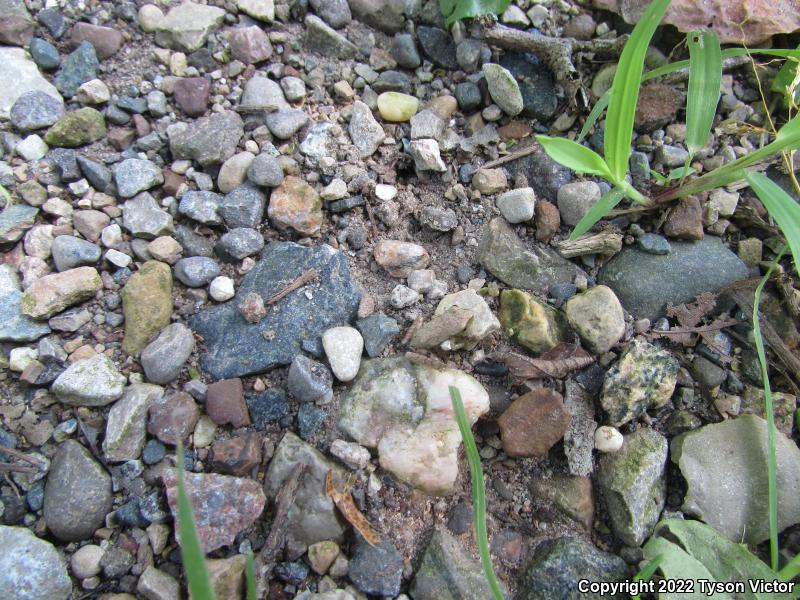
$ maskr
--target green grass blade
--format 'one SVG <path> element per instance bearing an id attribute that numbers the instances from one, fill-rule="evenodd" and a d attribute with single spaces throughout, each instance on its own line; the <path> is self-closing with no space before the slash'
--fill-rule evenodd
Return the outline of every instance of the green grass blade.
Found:
<path id="1" fill-rule="evenodd" d="M 184 456 L 182 443 L 179 442 L 176 450 L 177 458 L 178 500 L 177 504 L 178 520 L 177 526 L 179 532 L 181 557 L 189 589 L 194 600 L 216 600 L 211 584 L 211 581 L 195 522 L 192 507 L 186 491 L 184 469 Z"/>
<path id="2" fill-rule="evenodd" d="M 554 160 L 578 173 L 592 174 L 613 180 L 607 164 L 600 155 L 588 148 L 574 141 L 564 138 L 557 138 L 541 135 L 535 135 L 536 140 L 543 146 L 546 153 Z"/>
<path id="3" fill-rule="evenodd" d="M 651 560 L 638 572 L 636 574 L 633 579 L 634 582 L 643 581 L 648 581 L 653 575 L 655 573 L 664 557 L 662 554 L 658 554 Z M 640 600 L 640 596 L 637 594 L 632 596 L 632 600 Z"/>
<path id="4" fill-rule="evenodd" d="M 501 15 L 508 7 L 511 0 L 440 0 L 439 4 L 442 15 L 446 17 L 446 25 L 449 26 L 458 20 L 489 14 Z"/>
<path id="5" fill-rule="evenodd" d="M 785 248 L 772 262 L 769 268 L 757 287 L 754 296 L 753 323 L 754 338 L 762 374 L 764 393 L 765 393 L 764 406 L 767 423 L 768 462 L 768 483 L 770 546 L 771 566 L 774 572 L 778 570 L 778 527 L 777 522 L 778 514 L 776 436 L 771 388 L 768 377 L 766 356 L 760 329 L 759 312 L 762 291 L 776 265 L 783 255 Z"/>
<path id="6" fill-rule="evenodd" d="M 600 220 L 616 207 L 625 196 L 625 191 L 618 187 L 614 187 L 608 192 L 595 204 L 592 207 L 577 224 L 570 235 L 570 240 L 575 240 L 590 229 Z"/>
<path id="7" fill-rule="evenodd" d="M 504 600 L 504 596 L 498 582 L 492 566 L 486 525 L 486 510 L 485 487 L 479 453 L 472 434 L 470 425 L 459 390 L 454 386 L 450 386 L 449 390 L 455 415 L 464 444 L 469 465 L 472 485 L 472 496 L 475 524 L 476 539 L 483 569 L 494 600 Z"/>
<path id="8" fill-rule="evenodd" d="M 596 123 L 603 111 L 607 108 L 610 97 L 610 90 L 608 90 L 600 97 L 593 107 L 584 124 L 577 138 L 577 142 L 582 142 L 586 137 L 594 124 Z"/>
<path id="9" fill-rule="evenodd" d="M 748 173 L 746 178 L 751 187 L 775 221 L 783 233 L 791 250 L 795 266 L 800 270 L 800 205 L 779 186 L 762 173 Z"/>
<path id="10" fill-rule="evenodd" d="M 688 89 L 686 105 L 686 145 L 691 157 L 705 146 L 713 123 L 720 94 L 722 74 L 722 58 L 719 40 L 712 31 L 695 31 L 688 34 L 687 41 L 690 57 Z"/>
<path id="11" fill-rule="evenodd" d="M 604 142 L 607 162 L 615 182 L 622 180 L 627 172 L 635 112 L 641 84 L 645 55 L 653 35 L 669 5 L 670 0 L 653 0 L 636 25 L 620 56 L 611 90 L 611 94 L 606 121 Z"/>
<path id="12" fill-rule="evenodd" d="M 252 551 L 248 551 L 246 555 L 246 600 L 257 600 L 257 596 L 254 559 Z"/>
<path id="13" fill-rule="evenodd" d="M 800 574 L 800 554 L 798 554 L 776 574 L 781 581 L 790 581 Z"/>

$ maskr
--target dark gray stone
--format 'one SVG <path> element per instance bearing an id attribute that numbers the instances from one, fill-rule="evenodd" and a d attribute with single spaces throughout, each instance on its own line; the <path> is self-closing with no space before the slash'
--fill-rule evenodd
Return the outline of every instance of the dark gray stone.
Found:
<path id="1" fill-rule="evenodd" d="M 411 81 L 408 76 L 401 72 L 393 70 L 390 70 L 381 72 L 378 78 L 372 85 L 375 92 L 380 93 L 391 91 L 406 93 L 411 92 Z"/>
<path id="2" fill-rule="evenodd" d="M 74 440 L 68 440 L 60 445 L 52 461 L 45 489 L 43 513 L 48 529 L 59 539 L 65 541 L 79 541 L 91 537 L 95 530 L 102 526 L 106 515 L 112 507 L 111 477 L 81 444 Z"/>
<path id="3" fill-rule="evenodd" d="M 272 134 L 283 141 L 289 139 L 309 121 L 308 117 L 304 111 L 296 109 L 283 109 L 267 114 L 265 121 L 267 126 Z"/>
<path id="4" fill-rule="evenodd" d="M 170 126 L 167 131 L 170 145 L 170 149 L 175 159 L 193 159 L 202 165 L 222 163 L 235 153 L 239 142 L 244 134 L 243 121 L 237 113 L 232 111 L 224 111 L 194 121 L 190 124 L 180 123 Z"/>
<path id="5" fill-rule="evenodd" d="M 27 342 L 34 341 L 51 332 L 47 323 L 34 320 L 22 313 L 21 304 L 22 292 L 18 290 L 10 290 L 0 297 L 0 341 Z"/>
<path id="6" fill-rule="evenodd" d="M 332 213 L 338 213 L 345 212 L 354 208 L 365 205 L 365 201 L 362 195 L 349 196 L 350 197 L 337 200 L 327 203 L 327 209 Z"/>
<path id="7" fill-rule="evenodd" d="M 114 103 L 117 107 L 129 113 L 139 114 L 144 113 L 147 109 L 147 102 L 145 98 L 141 97 L 122 96 Z"/>
<path id="8" fill-rule="evenodd" d="M 297 417 L 299 434 L 302 439 L 308 441 L 316 434 L 323 423 L 327 415 L 326 411 L 311 403 L 305 403 L 299 407 Z"/>
<path id="9" fill-rule="evenodd" d="M 219 214 L 219 207 L 223 197 L 219 194 L 209 191 L 196 191 L 192 190 L 185 193 L 182 197 L 177 210 L 182 214 L 200 223 L 214 225 L 220 224 L 223 220 Z"/>
<path id="10" fill-rule="evenodd" d="M 57 68 L 60 62 L 60 55 L 58 49 L 48 42 L 40 38 L 33 38 L 30 43 L 29 51 L 35 63 L 42 69 L 48 71 Z"/>
<path id="11" fill-rule="evenodd" d="M 555 114 L 558 103 L 553 76 L 549 70 L 535 54 L 506 53 L 499 63 L 509 71 L 518 83 L 523 99 L 523 107 L 522 115 L 532 117 L 544 121 L 551 119 Z"/>
<path id="12" fill-rule="evenodd" d="M 455 89 L 455 96 L 459 106 L 463 112 L 470 112 L 480 107 L 483 101 L 481 91 L 477 84 L 470 82 L 464 82 L 457 85 Z"/>
<path id="13" fill-rule="evenodd" d="M 216 261 L 207 257 L 196 256 L 179 259 L 174 266 L 174 273 L 177 279 L 185 285 L 189 287 L 201 287 L 206 285 L 220 274 L 220 268 Z"/>
<path id="14" fill-rule="evenodd" d="M 91 265 L 96 263 L 100 259 L 101 251 L 100 247 L 90 242 L 71 235 L 62 235 L 56 237 L 53 241 L 51 247 L 52 255 L 57 271 L 65 271 L 83 265 Z"/>
<path id="15" fill-rule="evenodd" d="M 107 167 L 101 163 L 89 159 L 79 155 L 77 159 L 78 164 L 84 176 L 87 180 L 97 191 L 104 192 L 108 189 L 112 182 L 112 171 Z"/>
<path id="16" fill-rule="evenodd" d="M 38 12 L 37 17 L 38 22 L 45 27 L 54 39 L 58 40 L 66 33 L 67 25 L 66 21 L 61 13 L 56 9 L 47 8 Z"/>
<path id="17" fill-rule="evenodd" d="M 266 152 L 261 152 L 253 161 L 247 171 L 247 177 L 249 181 L 257 185 L 269 187 L 276 187 L 282 183 L 284 178 L 283 171 L 276 157 Z"/>
<path id="18" fill-rule="evenodd" d="M 279 421 L 287 416 L 289 412 L 289 407 L 285 392 L 279 390 L 271 389 L 258 394 L 247 394 L 246 401 L 253 424 L 258 431 L 264 431 L 269 424 Z"/>
<path id="19" fill-rule="evenodd" d="M 145 347 L 141 354 L 140 361 L 148 380 L 154 383 L 164 385 L 177 379 L 183 366 L 188 359 L 194 349 L 195 341 L 191 330 L 182 323 L 172 323 L 165 327 L 153 341 Z"/>
<path id="20" fill-rule="evenodd" d="M 624 560 L 617 556 L 601 551 L 588 542 L 574 538 L 563 537 L 543 542 L 536 547 L 533 559 L 526 567 L 521 578 L 517 599 L 522 600 L 552 600 L 556 598 L 563 600 L 580 600 L 590 597 L 577 591 L 579 580 L 610 582 L 617 582 L 628 578 L 628 569 Z M 617 598 L 627 598 L 628 596 L 620 594 Z"/>
<path id="21" fill-rule="evenodd" d="M 68 183 L 76 181 L 81 178 L 81 172 L 77 160 L 77 154 L 75 150 L 63 148 L 56 148 L 47 153 L 46 158 L 54 164 L 59 177 L 63 183 Z"/>
<path id="22" fill-rule="evenodd" d="M 13 125 L 21 131 L 31 131 L 51 126 L 61 118 L 65 112 L 63 104 L 45 92 L 34 90 L 21 95 L 15 102 L 11 109 L 9 117 Z"/>
<path id="23" fill-rule="evenodd" d="M 155 464 L 162 460 L 166 453 L 166 448 L 164 444 L 155 439 L 150 439 L 145 445 L 142 454 L 142 461 L 147 465 Z"/>
<path id="24" fill-rule="evenodd" d="M 228 227 L 233 228 L 244 227 L 254 229 L 262 223 L 267 198 L 256 186 L 249 184 L 242 184 L 226 194 L 220 203 L 219 212 Z"/>
<path id="25" fill-rule="evenodd" d="M 311 7 L 327 24 L 334 28 L 340 28 L 348 24 L 352 19 L 350 8 L 347 0 L 310 0 Z"/>
<path id="26" fill-rule="evenodd" d="M 261 259 L 243 280 L 234 299 L 225 304 L 206 310 L 191 318 L 190 326 L 205 339 L 206 350 L 201 356 L 201 365 L 206 372 L 217 380 L 262 372 L 277 365 L 289 364 L 299 351 L 303 340 L 318 340 L 324 330 L 332 326 L 351 322 L 355 316 L 360 299 L 360 294 L 351 280 L 346 256 L 325 245 L 308 248 L 291 242 L 271 243 L 264 251 Z M 277 303 L 258 324 L 250 324 L 239 313 L 237 306 L 248 293 L 257 292 L 266 298 L 278 291 L 294 278 L 311 268 L 316 269 L 320 279 L 306 288 L 313 293 L 313 301 L 309 301 L 302 290 L 295 291 Z"/>
<path id="27" fill-rule="evenodd" d="M 14 242 L 20 239 L 28 229 L 32 227 L 39 212 L 39 209 L 25 204 L 12 204 L 6 206 L 0 213 L 0 243 Z"/>
<path id="28" fill-rule="evenodd" d="M 458 70 L 459 66 L 456 54 L 456 46 L 451 35 L 446 31 L 442 29 L 433 27 L 421 26 L 417 28 L 417 36 L 424 53 L 435 65 L 452 70 Z"/>
<path id="29" fill-rule="evenodd" d="M 390 49 L 390 53 L 400 67 L 408 69 L 415 69 L 421 65 L 421 58 L 416 45 L 413 35 L 408 33 L 397 33 L 394 37 Z"/>
<path id="30" fill-rule="evenodd" d="M 257 230 L 249 228 L 242 228 L 233 229 L 223 235 L 215 246 L 216 253 L 224 262 L 237 262 L 262 250 L 264 246 L 264 238 Z"/>
<path id="31" fill-rule="evenodd" d="M 329 369 L 323 364 L 307 357 L 299 353 L 293 360 L 289 369 L 287 381 L 288 390 L 291 396 L 296 400 L 303 403 L 312 402 L 329 402 L 333 396 L 332 386 L 333 378 Z"/>
<path id="32" fill-rule="evenodd" d="M 189 257 L 199 256 L 210 257 L 213 255 L 213 240 L 196 233 L 190 228 L 184 225 L 179 225 L 176 229 L 175 237 L 181 245 L 183 249 L 184 256 Z"/>
<path id="33" fill-rule="evenodd" d="M 722 384 L 726 379 L 727 374 L 726 370 L 718 366 L 709 360 L 701 356 L 695 356 L 692 362 L 691 369 L 692 375 L 699 384 L 706 389 L 713 388 Z"/>
<path id="34" fill-rule="evenodd" d="M 571 182 L 573 178 L 572 171 L 551 159 L 537 143 L 530 142 L 537 145 L 537 149 L 530 154 L 508 163 L 504 166 L 511 176 L 510 179 L 517 175 L 524 175 L 536 194 L 537 198 L 543 198 L 555 203 L 557 199 L 558 190 L 564 185 Z M 523 142 L 518 146 L 521 150 L 530 146 Z"/>
<path id="35" fill-rule="evenodd" d="M 62 67 L 55 76 L 53 83 L 66 99 L 75 95 L 79 86 L 88 81 L 96 78 L 100 67 L 95 50 L 91 43 L 84 40 L 66 59 Z"/>
<path id="36" fill-rule="evenodd" d="M 349 578 L 359 590 L 367 594 L 394 597 L 399 594 L 403 567 L 403 559 L 397 549 L 391 541 L 385 538 L 380 543 L 374 546 L 367 543 L 362 539 L 356 548 L 350 561 L 348 573 Z"/>
<path id="37" fill-rule="evenodd" d="M 703 292 L 715 293 L 731 283 L 748 277 L 748 267 L 718 238 L 706 235 L 703 240 L 691 242 L 675 241 L 671 243 L 672 251 L 666 255 L 654 255 L 631 246 L 627 247 L 601 269 L 597 282 L 608 286 L 613 290 L 626 310 L 638 318 L 647 318 L 652 321 L 663 315 L 667 304 L 677 305 L 690 301 Z"/>
<path id="38" fill-rule="evenodd" d="M 396 335 L 400 334 L 400 327 L 396 320 L 381 313 L 377 313 L 357 321 L 356 326 L 364 340 L 364 345 L 368 355 L 372 358 L 380 356 L 384 350 Z"/>

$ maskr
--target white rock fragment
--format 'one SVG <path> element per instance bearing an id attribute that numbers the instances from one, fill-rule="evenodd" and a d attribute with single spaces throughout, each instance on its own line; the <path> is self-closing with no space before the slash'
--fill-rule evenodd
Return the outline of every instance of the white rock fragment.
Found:
<path id="1" fill-rule="evenodd" d="M 605 453 L 611 453 L 616 452 L 621 449 L 624 441 L 623 435 L 621 433 L 617 428 L 609 426 L 599 426 L 595 432 L 595 448 L 599 451 Z"/>
<path id="2" fill-rule="evenodd" d="M 342 382 L 347 382 L 353 380 L 358 372 L 360 366 L 364 343 L 362 336 L 355 328 L 344 326 L 327 329 L 322 336 L 322 344 L 334 375 Z"/>
<path id="3" fill-rule="evenodd" d="M 343 462 L 345 465 L 354 470 L 363 469 L 368 465 L 371 457 L 369 451 L 365 448 L 357 443 L 344 441 L 346 440 L 338 439 L 331 444 L 330 449 L 331 454 Z"/>
<path id="4" fill-rule="evenodd" d="M 402 284 L 398 284 L 392 291 L 390 295 L 390 302 L 393 307 L 397 309 L 405 308 L 414 304 L 419 300 L 420 294 L 416 291 Z"/>
<path id="5" fill-rule="evenodd" d="M 235 294 L 234 283 L 231 278 L 224 276 L 219 276 L 212 280 L 209 286 L 209 293 L 213 300 L 220 302 L 226 301 L 232 298 Z"/>

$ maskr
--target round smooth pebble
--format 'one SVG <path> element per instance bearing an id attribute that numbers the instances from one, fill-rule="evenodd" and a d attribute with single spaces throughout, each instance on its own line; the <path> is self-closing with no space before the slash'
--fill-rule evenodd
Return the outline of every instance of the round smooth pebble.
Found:
<path id="1" fill-rule="evenodd" d="M 398 92 L 384 92 L 378 96 L 377 101 L 378 110 L 382 118 L 388 121 L 395 122 L 404 122 L 409 120 L 419 109 L 419 100 L 412 96 Z"/>
<path id="2" fill-rule="evenodd" d="M 344 326 L 327 329 L 322 336 L 322 344 L 334 375 L 342 382 L 348 382 L 354 379 L 359 370 L 364 344 L 362 336 L 355 328 Z"/>
<path id="3" fill-rule="evenodd" d="M 209 294 L 216 302 L 223 302 L 232 298 L 235 294 L 234 283 L 231 278 L 224 276 L 217 276 L 211 283 L 209 287 Z"/>
<path id="4" fill-rule="evenodd" d="M 388 201 L 393 199 L 397 195 L 398 191 L 396 187 L 391 185 L 385 184 L 377 184 L 375 187 L 375 194 L 377 198 L 383 201 Z"/>
<path id="5" fill-rule="evenodd" d="M 105 552 L 101 547 L 93 544 L 89 544 L 78 549 L 71 558 L 70 565 L 73 573 L 75 577 L 82 580 L 99 574 L 101 569 L 100 564 L 102 558 Z"/>
<path id="6" fill-rule="evenodd" d="M 534 218 L 535 198 L 534 190 L 529 187 L 515 189 L 501 194 L 497 198 L 496 203 L 498 208 L 503 216 L 508 222 L 513 224 L 527 222 Z"/>
<path id="7" fill-rule="evenodd" d="M 623 445 L 624 439 L 620 431 L 614 427 L 608 426 L 599 426 L 595 432 L 595 448 L 599 451 L 605 453 L 611 453 L 619 451 Z"/>

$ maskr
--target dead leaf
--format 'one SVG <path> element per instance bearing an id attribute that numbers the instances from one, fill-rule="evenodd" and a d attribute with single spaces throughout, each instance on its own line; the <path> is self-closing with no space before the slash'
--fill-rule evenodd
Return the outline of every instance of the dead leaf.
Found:
<path id="1" fill-rule="evenodd" d="M 362 536 L 370 545 L 374 546 L 380 542 L 380 537 L 371 527 L 365 516 L 359 511 L 355 504 L 349 491 L 339 492 L 335 487 L 333 481 L 333 472 L 329 469 L 326 479 L 326 495 L 331 498 L 343 516 Z"/>
<path id="2" fill-rule="evenodd" d="M 589 366 L 594 362 L 594 358 L 579 345 L 562 343 L 537 358 L 531 358 L 513 352 L 494 357 L 495 359 L 504 363 L 509 369 L 513 377 L 519 380 L 535 379 L 549 377 L 557 379 L 563 378 L 573 371 Z"/>

